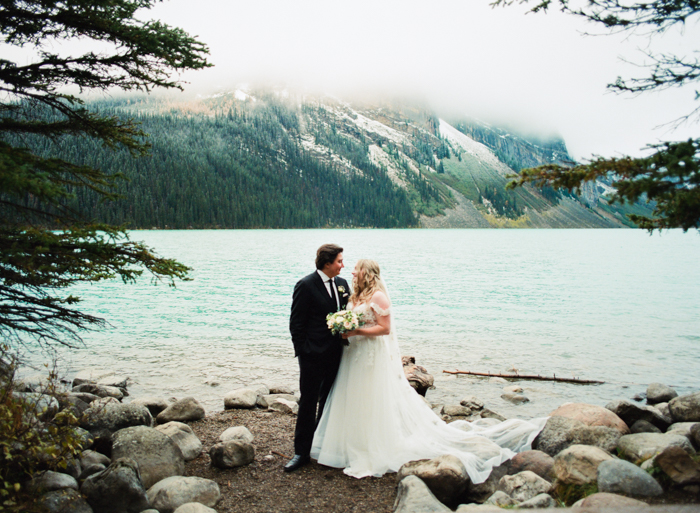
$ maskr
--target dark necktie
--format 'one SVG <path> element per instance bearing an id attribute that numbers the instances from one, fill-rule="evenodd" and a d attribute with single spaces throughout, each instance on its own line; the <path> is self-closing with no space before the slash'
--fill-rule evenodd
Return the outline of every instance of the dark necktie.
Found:
<path id="1" fill-rule="evenodd" d="M 336 290 L 333 279 L 330 279 L 329 281 L 331 292 L 332 297 L 335 303 L 337 308 L 339 308 L 339 303 Z"/>

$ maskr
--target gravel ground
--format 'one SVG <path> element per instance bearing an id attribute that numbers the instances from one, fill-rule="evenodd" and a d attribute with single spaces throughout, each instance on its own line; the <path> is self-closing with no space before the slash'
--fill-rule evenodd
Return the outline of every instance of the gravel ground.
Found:
<path id="1" fill-rule="evenodd" d="M 230 410 L 211 415 L 199 421 L 188 423 L 203 443 L 203 452 L 198 458 L 187 463 L 185 474 L 211 479 L 217 482 L 221 491 L 221 499 L 214 509 L 218 512 L 277 513 L 333 511 L 340 513 L 360 513 L 367 512 L 380 513 L 393 511 L 396 488 L 395 473 L 379 478 L 356 479 L 345 475 L 341 469 L 335 469 L 312 463 L 292 473 L 283 473 L 283 466 L 293 454 L 293 434 L 296 417 L 285 414 L 255 410 Z M 216 444 L 219 436 L 224 430 L 233 426 L 246 426 L 254 436 L 255 461 L 250 465 L 233 469 L 218 469 L 211 467 L 208 449 Z M 274 458 L 264 458 L 270 455 Z"/>

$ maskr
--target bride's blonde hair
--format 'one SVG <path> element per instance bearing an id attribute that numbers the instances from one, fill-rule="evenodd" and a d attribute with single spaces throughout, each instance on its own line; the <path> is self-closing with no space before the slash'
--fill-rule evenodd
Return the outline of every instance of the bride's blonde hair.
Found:
<path id="1" fill-rule="evenodd" d="M 357 272 L 353 280 L 353 292 L 348 301 L 356 305 L 368 302 L 376 291 L 387 292 L 381 280 L 379 264 L 376 261 L 368 259 L 359 259 L 356 265 Z"/>

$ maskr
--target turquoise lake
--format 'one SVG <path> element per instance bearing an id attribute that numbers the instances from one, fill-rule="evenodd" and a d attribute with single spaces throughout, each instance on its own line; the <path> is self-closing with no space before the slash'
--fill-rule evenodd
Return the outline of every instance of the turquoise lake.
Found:
<path id="1" fill-rule="evenodd" d="M 298 371 L 287 326 L 293 286 L 298 279 L 313 271 L 316 247 L 329 241 L 343 246 L 346 268 L 340 274 L 350 281 L 354 262 L 362 257 L 378 260 L 394 304 L 394 318 L 403 355 L 411 355 L 435 377 L 435 388 L 426 395 L 432 403 L 454 403 L 471 394 L 481 398 L 489 408 L 508 416 L 544 416 L 564 402 L 587 402 L 601 405 L 645 391 L 648 382 L 665 382 L 683 393 L 700 390 L 700 238 L 697 233 L 674 231 L 651 235 L 638 230 L 328 230 L 299 230 L 133 231 L 130 236 L 192 267 L 192 281 L 179 283 L 176 288 L 152 284 L 147 276 L 134 286 L 115 281 L 75 287 L 85 310 L 106 318 L 112 326 L 101 331 L 85 333 L 83 349 L 57 351 L 60 374 L 70 379 L 75 372 L 89 366 L 131 376 L 130 395 L 196 396 L 210 412 L 223 409 L 223 396 L 231 389 L 253 383 L 297 385 Z M 447 375 L 443 369 L 503 373 L 515 367 L 520 374 L 554 375 L 606 381 L 603 385 L 583 385 L 519 380 L 530 403 L 514 406 L 500 398 L 504 385 L 480 378 Z M 28 357 L 35 365 L 50 360 L 50 354 L 36 351 Z"/>

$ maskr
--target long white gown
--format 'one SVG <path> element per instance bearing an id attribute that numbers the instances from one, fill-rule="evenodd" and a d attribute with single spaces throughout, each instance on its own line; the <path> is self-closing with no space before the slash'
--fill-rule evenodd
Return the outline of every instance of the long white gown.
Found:
<path id="1" fill-rule="evenodd" d="M 547 418 L 530 421 L 511 419 L 496 425 L 487 426 L 488 421 L 458 421 L 448 424 L 441 420 L 411 387 L 405 377 L 393 329 L 390 335 L 374 337 L 356 336 L 349 339 L 350 344 L 344 348 L 339 370 L 314 437 L 311 454 L 320 464 L 343 469 L 346 474 L 354 477 L 381 476 L 386 473 L 398 471 L 403 464 L 413 460 L 431 458 L 446 454 L 455 455 L 462 461 L 473 483 L 479 483 L 486 480 L 492 468 L 511 458 L 517 452 L 530 449 L 532 441 L 544 426 Z M 365 326 L 376 324 L 376 315 L 390 315 L 390 310 L 383 310 L 374 303 L 357 305 L 353 310 L 362 313 Z"/>

